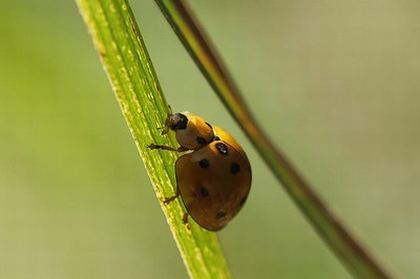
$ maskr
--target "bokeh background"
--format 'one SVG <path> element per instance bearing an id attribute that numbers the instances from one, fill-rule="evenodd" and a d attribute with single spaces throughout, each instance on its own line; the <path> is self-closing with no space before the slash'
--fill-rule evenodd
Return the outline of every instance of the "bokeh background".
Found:
<path id="1" fill-rule="evenodd" d="M 351 229 L 393 273 L 402 278 L 416 278 L 420 272 L 420 109 L 420 2 L 416 0 L 394 1 L 273 0 L 267 1 L 197 1 L 191 3 L 229 66 L 259 121 Z M 69 1 L 42 0 L 38 1 L 0 1 L 0 278 L 187 278 L 186 273 L 143 166 L 74 2 Z M 153 1 L 131 1 L 166 97 L 175 110 L 191 110 L 231 131 L 243 144 L 250 157 L 254 172 L 252 194 L 240 215 L 219 235 L 234 276 L 238 278 L 350 278 L 346 271 L 310 227 L 265 166 L 209 87 L 165 21 Z"/>

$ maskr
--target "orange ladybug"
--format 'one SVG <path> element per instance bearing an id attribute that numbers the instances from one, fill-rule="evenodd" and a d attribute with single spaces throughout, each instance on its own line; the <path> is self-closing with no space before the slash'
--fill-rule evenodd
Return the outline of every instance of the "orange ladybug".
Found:
<path id="1" fill-rule="evenodd" d="M 218 127 L 214 127 L 200 117 L 187 112 L 168 114 L 162 134 L 166 134 L 170 130 L 174 131 L 180 147 L 176 148 L 153 144 L 147 146 L 151 149 L 161 149 L 182 152 L 188 152 L 179 157 L 175 164 L 177 187 L 176 194 L 163 202 L 168 203 L 175 199 L 180 195 L 190 216 L 202 227 L 211 231 L 217 231 L 223 228 L 239 211 L 243 206 L 249 194 L 251 183 L 251 168 L 248 158 L 239 144 L 229 133 Z"/>

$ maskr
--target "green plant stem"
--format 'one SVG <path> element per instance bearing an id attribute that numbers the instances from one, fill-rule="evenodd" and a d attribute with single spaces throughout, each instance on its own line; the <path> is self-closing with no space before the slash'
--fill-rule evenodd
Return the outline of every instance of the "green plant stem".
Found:
<path id="1" fill-rule="evenodd" d="M 174 163 L 177 156 L 173 152 L 150 150 L 146 146 L 151 143 L 169 144 L 176 147 L 176 143 L 173 137 L 161 136 L 159 128 L 163 125 L 168 109 L 157 78 L 129 4 L 124 0 L 77 0 L 79 9 L 82 14 L 110 81 L 121 109 L 146 168 L 161 206 L 190 276 L 194 278 L 230 278 L 230 274 L 216 234 L 206 231 L 191 221 L 189 224 L 184 224 L 182 219 L 185 212 L 183 205 L 178 199 L 166 205 L 161 201 L 166 197 L 173 196 L 176 183 L 174 172 Z"/>
<path id="2" fill-rule="evenodd" d="M 367 251 L 349 232 L 314 191 L 307 181 L 299 174 L 295 167 L 291 164 L 282 151 L 277 148 L 259 126 L 242 98 L 239 90 L 228 73 L 212 45 L 190 10 L 182 0 L 155 0 L 164 15 L 207 80 L 235 119 L 249 138 L 256 149 L 299 208 L 319 234 L 352 274 L 359 278 L 390 278 L 387 273 Z"/>

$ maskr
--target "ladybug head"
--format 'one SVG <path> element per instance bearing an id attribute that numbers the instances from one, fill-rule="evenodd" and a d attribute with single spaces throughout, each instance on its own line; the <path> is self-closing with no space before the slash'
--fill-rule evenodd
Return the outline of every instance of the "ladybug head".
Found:
<path id="1" fill-rule="evenodd" d="M 215 137 L 212 126 L 200 117 L 195 115 L 188 112 L 181 113 L 169 113 L 165 122 L 165 127 L 161 134 L 166 134 L 170 130 L 175 132 L 178 143 L 183 147 L 190 150 L 195 150 L 199 149 L 204 146 L 213 141 L 214 137 Z"/>
<path id="2" fill-rule="evenodd" d="M 168 115 L 165 122 L 165 127 L 163 131 L 162 130 L 162 134 L 166 134 L 168 131 L 170 129 L 174 131 L 185 129 L 187 128 L 188 122 L 188 117 L 181 113 L 176 113 L 174 114 L 168 114 Z"/>

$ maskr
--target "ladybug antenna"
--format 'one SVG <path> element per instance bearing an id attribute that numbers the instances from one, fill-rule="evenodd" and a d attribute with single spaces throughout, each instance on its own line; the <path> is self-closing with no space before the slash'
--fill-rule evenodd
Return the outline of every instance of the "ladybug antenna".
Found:
<path id="1" fill-rule="evenodd" d="M 172 115 L 172 109 L 170 105 L 167 105 L 168 110 L 167 115 L 165 121 L 165 123 L 163 127 L 159 127 L 156 129 L 161 130 L 161 135 L 163 135 L 167 133 L 169 131 L 170 127 L 171 120 L 170 119 Z"/>
<path id="2" fill-rule="evenodd" d="M 169 112 L 168 111 L 167 116 L 165 120 L 165 123 L 163 127 L 158 128 L 159 130 L 163 130 L 161 132 L 162 135 L 167 134 L 171 126 L 171 122 L 172 112 L 171 108 L 168 104 Z"/>

